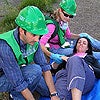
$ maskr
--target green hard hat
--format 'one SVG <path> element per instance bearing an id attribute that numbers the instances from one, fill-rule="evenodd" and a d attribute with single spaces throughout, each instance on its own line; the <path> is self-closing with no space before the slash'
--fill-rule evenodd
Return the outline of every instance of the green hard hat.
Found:
<path id="1" fill-rule="evenodd" d="M 76 14 L 76 8 L 77 6 L 75 0 L 62 0 L 59 5 L 60 5 L 60 6 L 67 14 L 75 16 Z"/>
<path id="2" fill-rule="evenodd" d="M 32 33 L 33 34 L 39 35 L 43 35 L 47 33 L 48 31 L 47 27 L 46 26 L 45 18 L 43 14 L 37 7 L 33 6 L 29 6 L 25 7 L 25 8 L 21 10 L 19 14 L 15 20 L 16 24 L 27 31 L 28 32 Z"/>

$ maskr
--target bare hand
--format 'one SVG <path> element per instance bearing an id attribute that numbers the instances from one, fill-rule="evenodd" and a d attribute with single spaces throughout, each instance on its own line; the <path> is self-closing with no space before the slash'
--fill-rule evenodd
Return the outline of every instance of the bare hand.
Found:
<path id="1" fill-rule="evenodd" d="M 62 58 L 62 60 L 66 61 L 66 63 L 69 57 L 65 56 L 60 57 Z"/>
<path id="2" fill-rule="evenodd" d="M 57 96 L 53 96 L 52 98 L 51 96 L 51 100 L 59 100 L 61 99 Z"/>

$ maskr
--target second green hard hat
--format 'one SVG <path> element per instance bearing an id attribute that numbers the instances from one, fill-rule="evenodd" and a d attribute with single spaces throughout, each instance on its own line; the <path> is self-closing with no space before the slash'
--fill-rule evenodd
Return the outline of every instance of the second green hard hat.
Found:
<path id="1" fill-rule="evenodd" d="M 75 16 L 76 14 L 76 8 L 77 6 L 75 0 L 62 0 L 59 5 L 60 5 L 60 6 L 67 14 Z"/>

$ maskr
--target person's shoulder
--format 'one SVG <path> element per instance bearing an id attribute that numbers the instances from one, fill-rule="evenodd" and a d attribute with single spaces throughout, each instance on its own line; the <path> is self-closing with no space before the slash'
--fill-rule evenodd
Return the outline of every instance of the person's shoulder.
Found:
<path id="1" fill-rule="evenodd" d="M 85 61 L 90 63 L 95 66 L 99 66 L 98 65 L 100 66 L 98 60 L 92 55 L 86 55 L 84 59 L 85 59 Z"/>
<path id="2" fill-rule="evenodd" d="M 7 45 L 7 42 L 5 40 L 1 39 L 0 40 L 0 45 L 2 46 L 3 45 Z"/>
<path id="3" fill-rule="evenodd" d="M 97 59 L 92 55 L 87 55 L 84 57 L 92 59 Z"/>
<path id="4" fill-rule="evenodd" d="M 7 42 L 5 40 L 1 39 L 0 40 L 0 49 L 4 49 L 5 51 L 8 50 L 9 46 Z"/>
<path id="5" fill-rule="evenodd" d="M 85 60 L 89 60 L 92 61 L 96 58 L 92 55 L 88 55 L 88 54 L 84 57 Z"/>

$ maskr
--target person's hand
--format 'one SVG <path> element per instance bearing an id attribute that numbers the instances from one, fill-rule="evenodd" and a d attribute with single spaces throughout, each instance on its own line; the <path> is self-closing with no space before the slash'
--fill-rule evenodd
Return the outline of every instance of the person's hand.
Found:
<path id="1" fill-rule="evenodd" d="M 61 99 L 57 96 L 53 96 L 52 98 L 51 96 L 51 100 L 59 100 Z"/>
<path id="2" fill-rule="evenodd" d="M 65 61 L 67 62 L 67 61 L 69 57 L 65 56 L 60 57 Z"/>
<path id="3" fill-rule="evenodd" d="M 54 60 L 53 61 L 59 64 L 63 62 L 61 61 L 63 61 L 61 57 L 63 56 L 63 55 L 51 53 L 50 58 Z"/>
<path id="4" fill-rule="evenodd" d="M 81 37 L 85 37 L 89 38 L 89 35 L 86 33 L 80 33 L 79 36 Z"/>
<path id="5" fill-rule="evenodd" d="M 70 43 L 69 42 L 65 42 L 61 47 L 64 48 L 70 47 Z"/>

